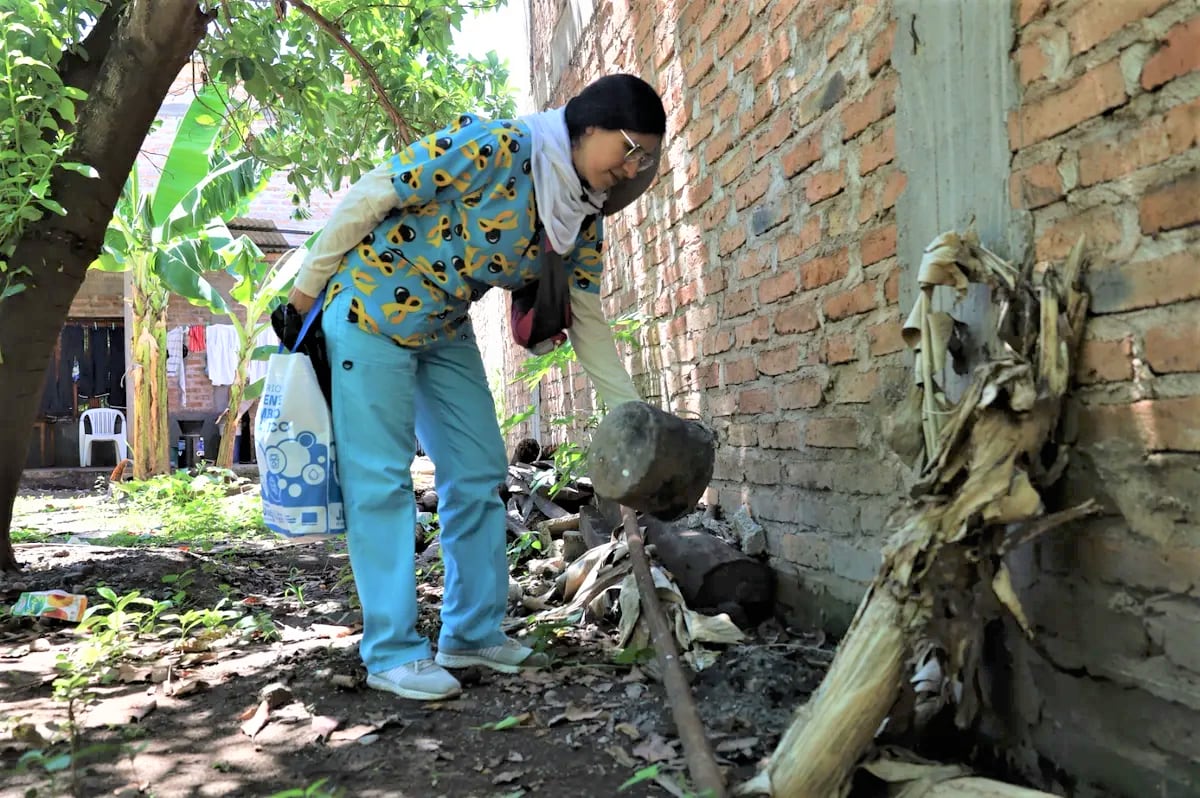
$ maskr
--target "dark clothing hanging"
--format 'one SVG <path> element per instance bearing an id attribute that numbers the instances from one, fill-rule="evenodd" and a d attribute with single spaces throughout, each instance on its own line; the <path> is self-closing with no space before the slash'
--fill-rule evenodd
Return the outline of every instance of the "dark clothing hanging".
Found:
<path id="1" fill-rule="evenodd" d="M 107 329 L 108 343 L 108 406 L 116 408 L 126 408 L 126 386 L 124 380 L 126 368 L 124 330 L 120 327 Z"/>
<path id="2" fill-rule="evenodd" d="M 86 355 L 86 343 L 85 328 L 79 325 L 67 325 L 62 329 L 61 340 L 62 361 L 66 371 L 60 371 L 60 390 L 73 396 L 72 383 L 77 387 L 80 395 L 87 396 L 91 393 L 93 380 L 90 360 Z M 65 372 L 66 377 L 65 386 L 62 376 Z"/>
<path id="3" fill-rule="evenodd" d="M 89 332 L 88 343 L 92 388 L 93 393 L 84 394 L 81 387 L 81 394 L 94 398 L 107 396 L 110 389 L 110 342 L 111 328 L 105 327 L 93 327 Z"/>

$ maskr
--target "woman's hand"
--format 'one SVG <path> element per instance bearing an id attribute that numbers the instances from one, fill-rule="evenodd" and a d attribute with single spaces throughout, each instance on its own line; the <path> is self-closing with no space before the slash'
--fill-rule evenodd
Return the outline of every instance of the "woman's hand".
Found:
<path id="1" fill-rule="evenodd" d="M 296 311 L 302 315 L 307 314 L 314 304 L 316 300 L 316 298 L 305 293 L 294 287 L 289 294 L 288 301 L 294 307 Z"/>

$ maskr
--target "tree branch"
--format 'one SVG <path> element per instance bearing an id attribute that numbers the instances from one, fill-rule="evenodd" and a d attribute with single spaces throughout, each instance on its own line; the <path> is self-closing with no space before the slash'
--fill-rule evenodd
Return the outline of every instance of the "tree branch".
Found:
<path id="1" fill-rule="evenodd" d="M 322 30 L 329 34 L 359 65 L 389 116 L 396 130 L 397 138 L 396 148 L 400 149 L 414 139 L 412 130 L 388 96 L 374 67 L 349 41 L 339 28 L 302 0 L 287 0 L 290 4 L 314 22 Z"/>

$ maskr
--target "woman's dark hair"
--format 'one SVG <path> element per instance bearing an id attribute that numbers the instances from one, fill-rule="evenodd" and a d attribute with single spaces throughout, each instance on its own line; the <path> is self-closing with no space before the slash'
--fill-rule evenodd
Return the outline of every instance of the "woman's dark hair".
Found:
<path id="1" fill-rule="evenodd" d="M 628 131 L 661 136 L 665 133 L 666 117 L 661 98 L 655 90 L 641 78 L 628 74 L 612 74 L 594 81 L 568 102 L 565 108 L 565 118 L 570 139 L 576 142 L 591 127 Z"/>

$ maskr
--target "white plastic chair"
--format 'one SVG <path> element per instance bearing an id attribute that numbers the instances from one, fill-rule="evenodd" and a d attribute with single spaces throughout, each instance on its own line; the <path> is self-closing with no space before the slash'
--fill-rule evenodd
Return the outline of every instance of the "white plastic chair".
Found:
<path id="1" fill-rule="evenodd" d="M 131 449 L 127 441 L 125 417 L 121 411 L 110 408 L 93 408 L 82 412 L 79 421 L 79 454 L 81 467 L 90 467 L 92 443 L 110 441 L 114 442 L 118 462 L 128 453 L 131 455 Z M 89 421 L 91 432 L 86 431 Z"/>

